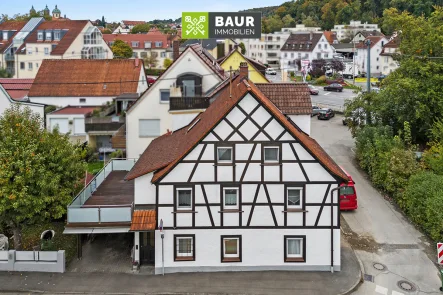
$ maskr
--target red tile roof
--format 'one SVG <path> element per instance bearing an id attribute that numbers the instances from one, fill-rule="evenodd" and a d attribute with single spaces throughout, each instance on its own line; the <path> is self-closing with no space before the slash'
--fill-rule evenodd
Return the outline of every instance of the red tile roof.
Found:
<path id="1" fill-rule="evenodd" d="M 367 46 L 365 44 L 366 40 L 371 40 L 370 48 L 373 48 L 380 40 L 384 38 L 384 36 L 368 36 L 364 41 L 360 42 L 355 45 L 355 48 L 360 49 L 367 49 Z"/>
<path id="2" fill-rule="evenodd" d="M 4 36 L 0 36 L 0 53 L 2 53 L 10 46 L 15 35 L 26 25 L 27 21 L 6 21 L 2 23 L 0 23 L 0 31 L 15 31 L 13 35 L 7 40 L 2 40 Z"/>
<path id="3" fill-rule="evenodd" d="M 0 83 L 3 87 L 14 100 L 21 100 L 28 95 L 30 89 L 34 80 L 35 79 L 22 79 L 4 78 L 0 78 Z"/>
<path id="4" fill-rule="evenodd" d="M 158 34 L 153 35 L 149 34 L 103 34 L 103 38 L 107 44 L 116 40 L 121 40 L 127 43 L 131 48 L 136 49 L 145 49 L 145 42 L 152 42 L 151 47 L 153 49 L 165 49 L 169 47 L 168 35 Z M 155 42 L 162 42 L 162 47 L 155 47 Z M 138 47 L 133 47 L 131 42 L 139 42 Z"/>
<path id="5" fill-rule="evenodd" d="M 333 41 L 338 41 L 336 32 L 329 31 L 325 31 L 323 32 L 325 36 L 329 43 L 329 44 L 333 44 L 335 42 Z"/>
<path id="6" fill-rule="evenodd" d="M 45 21 L 40 24 L 26 39 L 24 44 L 17 50 L 16 54 L 26 54 L 25 50 L 21 50 L 29 43 L 48 44 L 56 44 L 55 48 L 51 51 L 50 55 L 63 55 L 74 41 L 81 33 L 89 21 L 87 20 L 64 20 L 50 21 Z M 66 34 L 58 41 L 37 41 L 37 35 L 39 30 L 67 30 Z"/>
<path id="7" fill-rule="evenodd" d="M 296 52 L 300 51 L 304 52 L 308 51 L 312 51 L 320 40 L 323 35 L 323 33 L 293 33 L 295 34 L 291 34 L 281 49 L 281 51 L 296 51 Z"/>
<path id="8" fill-rule="evenodd" d="M 306 83 L 257 83 L 255 84 L 260 90 L 260 91 L 286 115 L 312 115 L 312 105 L 309 88 Z"/>
<path id="9" fill-rule="evenodd" d="M 146 24 L 146 22 L 144 21 L 135 21 L 127 20 L 123 20 L 122 23 L 127 26 L 134 26 L 142 24 Z"/>
<path id="10" fill-rule="evenodd" d="M 85 115 L 93 112 L 94 109 L 98 108 L 98 106 L 68 106 L 52 112 L 51 111 L 50 115 L 78 115 Z"/>
<path id="11" fill-rule="evenodd" d="M 205 112 L 199 114 L 188 126 L 198 121 L 189 131 L 187 126 L 172 133 L 168 133 L 155 139 L 144 152 L 133 168 L 126 176 L 126 180 L 130 180 L 155 171 L 152 181 L 154 183 L 158 181 L 163 177 L 181 161 L 230 111 L 248 92 L 252 94 L 303 146 L 332 174 L 338 178 L 346 181 L 349 179 L 342 170 L 330 157 L 317 142 L 291 123 L 285 116 L 259 89 L 256 85 L 251 82 L 247 82 L 241 77 L 237 77 L 232 83 L 232 89 L 226 88 L 222 91 L 219 97 L 207 108 Z"/>
<path id="12" fill-rule="evenodd" d="M 135 210 L 132 216 L 132 220 L 131 224 L 130 231 L 140 231 L 155 230 L 156 224 L 156 214 L 155 210 Z"/>
<path id="13" fill-rule="evenodd" d="M 55 97 L 72 96 L 76 97 L 81 96 L 117 96 L 123 93 L 136 93 L 138 89 L 140 74 L 144 69 L 143 61 L 136 59 L 129 59 L 123 60 L 119 59 L 105 60 L 75 59 L 44 59 L 41 65 L 29 93 L 29 97 L 34 97 L 51 96 Z"/>

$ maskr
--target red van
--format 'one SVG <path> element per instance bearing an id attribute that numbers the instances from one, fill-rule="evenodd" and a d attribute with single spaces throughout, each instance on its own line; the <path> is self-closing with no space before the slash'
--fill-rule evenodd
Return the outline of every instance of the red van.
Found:
<path id="1" fill-rule="evenodd" d="M 354 210 L 358 208 L 357 195 L 357 193 L 355 187 L 355 183 L 350 175 L 341 167 L 340 167 L 345 173 L 348 177 L 350 181 L 346 184 L 347 183 L 343 183 L 339 186 L 344 186 L 340 189 L 340 210 Z M 347 185 L 347 187 L 343 187 L 346 185 Z"/>

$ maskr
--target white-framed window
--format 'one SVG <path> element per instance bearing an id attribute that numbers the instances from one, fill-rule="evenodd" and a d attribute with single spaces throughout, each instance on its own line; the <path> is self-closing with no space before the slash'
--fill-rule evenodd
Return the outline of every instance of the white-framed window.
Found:
<path id="1" fill-rule="evenodd" d="M 61 39 L 61 31 L 54 31 L 54 40 L 58 40 L 57 41 Z"/>
<path id="2" fill-rule="evenodd" d="M 226 209 L 238 209 L 239 207 L 238 201 L 239 199 L 239 189 L 234 187 L 235 188 L 229 188 L 225 187 L 227 188 L 223 188 L 223 204 L 224 204 L 223 208 Z"/>
<path id="3" fill-rule="evenodd" d="M 174 245 L 175 253 L 174 260 L 177 261 L 191 261 L 195 260 L 195 235 L 174 235 Z"/>
<path id="4" fill-rule="evenodd" d="M 288 210 L 289 209 L 293 209 L 302 208 L 303 204 L 302 205 L 302 200 L 303 188 L 299 187 L 288 187 L 286 192 L 287 198 L 286 202 Z"/>
<path id="5" fill-rule="evenodd" d="M 144 48 L 151 48 L 152 47 L 151 42 L 145 42 L 144 44 Z"/>
<path id="6" fill-rule="evenodd" d="M 192 189 L 190 188 L 177 188 L 176 191 L 176 195 L 177 201 L 176 199 L 177 210 L 191 210 L 192 208 Z"/>
<path id="7" fill-rule="evenodd" d="M 27 47 L 27 52 L 30 56 L 32 53 L 32 48 L 30 47 L 28 49 Z"/>
<path id="8" fill-rule="evenodd" d="M 155 42 L 155 47 L 162 47 L 162 43 L 164 42 L 158 41 Z"/>
<path id="9" fill-rule="evenodd" d="M 170 97 L 170 90 L 168 89 L 160 89 L 160 102 L 163 103 L 169 103 Z"/>
<path id="10" fill-rule="evenodd" d="M 52 32 L 50 31 L 48 32 L 46 32 L 46 41 L 51 41 L 52 39 Z"/>
<path id="11" fill-rule="evenodd" d="M 139 122 L 139 137 L 155 137 L 160 136 L 160 120 L 158 119 L 140 119 Z"/>
<path id="12" fill-rule="evenodd" d="M 232 152 L 232 147 L 217 147 L 217 161 L 220 163 L 232 163 L 232 156 L 233 150 Z"/>
<path id="13" fill-rule="evenodd" d="M 30 62 L 28 64 L 28 70 L 31 71 L 33 70 L 33 64 L 34 63 Z"/>
<path id="14" fill-rule="evenodd" d="M 45 55 L 49 55 L 49 48 L 47 47 L 44 48 L 44 53 Z"/>
<path id="15" fill-rule="evenodd" d="M 161 58 L 165 58 L 166 56 L 166 52 L 161 52 L 160 55 Z"/>
<path id="16" fill-rule="evenodd" d="M 139 46 L 139 42 L 137 41 L 131 41 L 131 46 L 134 48 L 138 48 Z"/>
<path id="17" fill-rule="evenodd" d="M 42 31 L 38 31 L 37 36 L 37 40 L 42 41 L 43 41 L 44 37 L 43 39 L 44 36 L 44 33 Z"/>
<path id="18" fill-rule="evenodd" d="M 284 236 L 284 240 L 285 246 L 284 244 L 285 252 L 285 262 L 305 262 L 305 236 Z"/>
<path id="19" fill-rule="evenodd" d="M 8 33 L 9 32 L 5 31 L 3 33 L 3 40 L 8 40 Z"/>
<path id="20" fill-rule="evenodd" d="M 241 236 L 221 236 L 222 252 L 222 262 L 241 262 Z"/>
<path id="21" fill-rule="evenodd" d="M 35 63 L 36 69 L 38 69 L 39 65 L 38 63 Z"/>
<path id="22" fill-rule="evenodd" d="M 264 162 L 267 163 L 278 163 L 279 161 L 279 147 L 273 146 L 265 146 L 264 149 Z"/>

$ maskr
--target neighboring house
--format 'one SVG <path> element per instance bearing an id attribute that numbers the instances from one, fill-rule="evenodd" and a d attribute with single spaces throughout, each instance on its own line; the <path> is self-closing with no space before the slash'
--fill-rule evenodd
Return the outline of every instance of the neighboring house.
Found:
<path id="1" fill-rule="evenodd" d="M 164 257 L 164 273 L 222 271 L 262 271 L 266 270 L 337 271 L 341 270 L 340 233 L 340 214 L 337 190 L 340 183 L 349 181 L 347 176 L 316 141 L 298 129 L 256 85 L 240 76 L 232 82 L 232 88 L 225 88 L 209 107 L 186 126 L 174 132 L 165 134 L 152 142 L 126 177 L 128 183 L 133 183 L 133 199 L 134 205 L 130 230 L 135 234 L 133 260 L 144 264 L 155 263 L 155 274 L 162 274 L 162 257 Z M 160 223 L 164 234 L 163 239 L 159 229 Z"/>
<path id="2" fill-rule="evenodd" d="M 311 62 L 316 59 L 331 59 L 335 52 L 333 46 L 330 45 L 323 32 L 317 33 L 311 32 L 309 33 L 299 33 L 291 34 L 281 49 L 280 62 L 282 68 L 289 71 L 300 70 L 297 66 L 297 60 L 308 60 Z"/>
<path id="3" fill-rule="evenodd" d="M 27 100 L 28 94 L 31 87 L 33 83 L 34 79 L 22 79 L 4 78 L 0 78 L 0 83 L 3 87 L 8 93 L 12 99 L 19 101 L 23 100 Z"/>
<path id="4" fill-rule="evenodd" d="M 356 33 L 351 42 L 352 43 L 359 43 L 363 41 L 368 37 L 373 36 L 385 36 L 384 34 L 379 31 L 375 30 L 371 31 L 360 31 Z"/>
<path id="5" fill-rule="evenodd" d="M 223 82 L 226 78 L 223 70 L 208 51 L 197 44 L 188 47 L 178 56 L 178 50 L 176 46 L 176 58 L 172 64 L 126 113 L 127 158 L 139 158 L 143 152 L 153 139 L 170 130 L 175 130 L 188 124 L 195 116 L 209 105 L 208 94 L 216 86 Z"/>
<path id="6" fill-rule="evenodd" d="M 367 73 L 367 67 L 368 49 L 366 45 L 366 40 L 370 40 L 371 44 L 370 45 L 371 71 L 371 76 L 380 74 L 382 71 L 382 56 L 379 56 L 382 52 L 384 45 L 388 43 L 388 39 L 383 36 L 369 36 L 369 37 L 355 46 L 356 48 L 355 62 L 359 67 L 360 71 Z"/>
<path id="7" fill-rule="evenodd" d="M 142 93 L 148 88 L 142 60 L 136 59 L 121 60 L 119 59 L 105 60 L 88 60 L 68 59 L 66 60 L 44 60 L 31 88 L 28 95 L 31 102 L 53 105 L 60 107 L 71 106 L 94 106 L 101 105 L 112 102 L 116 97 L 123 93 Z"/>
<path id="8" fill-rule="evenodd" d="M 33 103 L 21 101 L 17 101 L 11 98 L 11 97 L 5 89 L 0 85 L 0 115 L 1 117 L 5 110 L 9 108 L 13 104 L 18 104 L 24 107 L 28 107 L 32 110 L 31 111 L 39 115 L 42 120 L 44 119 L 44 108 L 45 106 L 41 104 Z"/>
<path id="9" fill-rule="evenodd" d="M 131 34 L 131 31 L 134 26 L 141 24 L 145 24 L 147 22 L 143 21 L 137 21 L 123 20 L 119 25 L 113 32 L 113 34 Z"/>
<path id="10" fill-rule="evenodd" d="M 221 39 L 223 40 L 215 39 L 202 39 L 204 40 L 196 39 L 189 39 L 181 45 L 180 50 L 182 51 L 186 49 L 189 45 L 199 44 L 211 54 L 214 59 L 219 59 L 225 56 L 235 48 L 238 46 L 238 43 L 231 39 Z M 240 48 L 237 49 L 240 51 Z"/>
<path id="11" fill-rule="evenodd" d="M 271 82 L 265 77 L 265 71 L 266 67 L 258 62 L 245 57 L 245 56 L 235 48 L 226 56 L 218 60 L 218 62 L 225 71 L 229 73 L 230 70 L 236 71 L 240 69 L 240 63 L 246 62 L 248 66 L 249 76 L 251 80 L 255 83 L 267 83 Z"/>
<path id="12" fill-rule="evenodd" d="M 170 48 L 170 43 L 168 40 L 168 36 L 163 34 L 132 34 L 122 35 L 110 34 L 106 34 L 102 36 L 104 40 L 111 48 L 115 40 L 122 40 L 132 48 L 133 52 L 133 58 L 139 58 L 143 59 L 151 55 L 156 57 L 157 63 L 150 67 L 162 69 L 163 67 L 163 63 L 166 58 L 172 59 L 172 52 L 167 52 L 167 49 Z M 145 67 L 149 67 L 149 65 L 145 63 Z"/>
<path id="13" fill-rule="evenodd" d="M 329 31 L 325 31 L 323 32 L 325 37 L 328 41 L 330 45 L 334 44 L 338 44 L 339 42 L 339 40 L 338 40 L 336 32 Z"/>
<path id="14" fill-rule="evenodd" d="M 335 32 L 336 32 L 338 40 L 341 40 L 347 38 L 353 38 L 358 31 L 365 31 L 363 30 L 370 31 L 379 31 L 380 33 L 380 27 L 379 29 L 378 24 L 373 24 L 363 23 L 360 21 L 355 21 L 351 20 L 349 25 L 342 24 L 340 25 L 334 25 L 334 28 L 330 31 Z"/>
<path id="15" fill-rule="evenodd" d="M 17 46 L 14 57 L 16 66 L 14 78 L 35 78 L 43 61 L 46 59 L 99 59 L 113 58 L 112 52 L 108 46 L 103 40 L 102 35 L 98 28 L 92 25 L 91 21 L 85 20 L 65 20 L 61 19 L 52 21 L 45 21 L 33 17 L 23 29 L 24 31 L 29 25 L 34 29 L 15 35 L 13 42 L 14 46 Z"/>
<path id="16" fill-rule="evenodd" d="M 147 24 L 146 23 L 145 21 L 136 21 L 128 20 L 124 20 L 121 22 L 122 26 L 126 26 L 127 27 L 131 30 L 137 25 Z"/>
<path id="17" fill-rule="evenodd" d="M 282 28 L 281 31 L 273 32 L 275 33 L 262 34 L 260 39 L 236 39 L 237 43 L 244 42 L 246 50 L 245 56 L 249 58 L 253 59 L 263 64 L 266 64 L 276 69 L 280 69 L 280 50 L 283 46 L 289 37 L 292 33 L 303 32 L 307 33 L 312 32 L 317 32 L 321 31 L 321 27 L 307 27 L 301 24 L 297 24 L 295 28 Z"/>
<path id="18" fill-rule="evenodd" d="M 400 41 L 399 37 L 395 36 L 394 37 L 393 36 L 389 42 L 384 45 L 381 53 L 380 54 L 381 64 L 382 74 L 387 75 L 394 71 L 395 70 L 399 67 L 399 65 L 398 61 L 394 59 L 394 56 L 400 54 Z"/>
<path id="19" fill-rule="evenodd" d="M 82 143 L 87 141 L 87 134 L 85 130 L 85 116 L 92 113 L 98 106 L 95 107 L 91 106 L 84 107 L 82 106 L 68 106 L 46 114 L 46 123 L 47 129 L 51 131 L 58 127 L 59 131 L 64 134 L 70 132 L 70 140 L 75 143 L 79 142 Z"/>
<path id="20" fill-rule="evenodd" d="M 126 26 L 122 26 L 121 23 L 113 32 L 113 34 L 120 34 L 124 35 L 125 34 L 129 34 L 131 33 L 131 29 L 128 29 L 130 28 Z"/>
<path id="21" fill-rule="evenodd" d="M 6 21 L 1 23 L 0 24 L 0 68 L 3 68 L 7 70 L 7 72 L 14 76 L 15 72 L 15 64 L 14 59 L 15 61 L 14 54 L 16 49 L 13 45 L 13 40 L 16 35 L 20 32 L 27 23 L 26 21 Z"/>

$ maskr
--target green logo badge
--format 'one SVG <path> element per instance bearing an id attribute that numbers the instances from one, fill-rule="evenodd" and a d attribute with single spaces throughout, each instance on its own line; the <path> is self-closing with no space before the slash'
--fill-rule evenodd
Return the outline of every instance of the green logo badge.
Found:
<path id="1" fill-rule="evenodd" d="M 208 12 L 182 12 L 182 39 L 207 39 L 209 35 L 209 21 Z"/>

